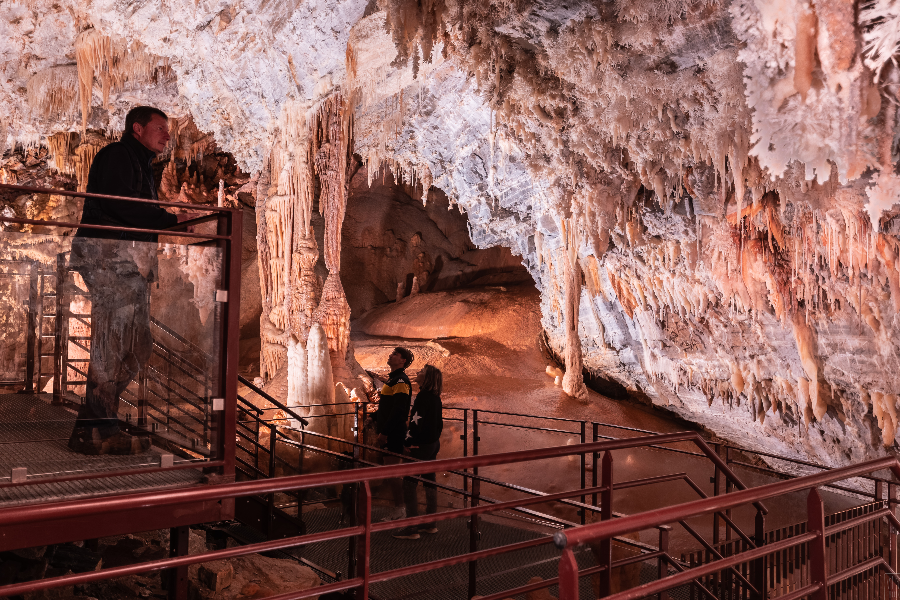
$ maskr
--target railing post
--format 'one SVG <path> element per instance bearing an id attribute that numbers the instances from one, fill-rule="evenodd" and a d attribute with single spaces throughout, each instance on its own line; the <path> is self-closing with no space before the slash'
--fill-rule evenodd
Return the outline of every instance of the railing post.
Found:
<path id="1" fill-rule="evenodd" d="M 724 449 L 724 459 L 726 464 L 730 467 L 731 459 L 731 448 L 725 444 Z M 735 489 L 730 477 L 725 477 L 725 494 L 730 493 Z M 726 542 L 732 540 L 732 530 L 728 521 L 725 521 L 725 538 Z M 726 509 L 725 516 L 731 519 L 732 515 L 732 509 Z"/>
<path id="2" fill-rule="evenodd" d="M 478 515 L 471 515 L 469 522 L 469 550 L 471 554 L 478 550 L 478 540 L 479 536 L 478 523 L 479 522 Z M 468 561 L 468 598 L 471 598 L 477 594 L 477 579 L 478 567 L 477 560 Z M 480 481 L 477 479 L 478 475 L 478 468 L 474 467 L 472 471 L 473 473 L 471 503 L 472 508 L 478 506 L 479 502 L 478 498 L 480 493 Z M 473 410 L 472 437 L 473 456 L 477 456 L 478 452 L 478 410 Z"/>
<path id="3" fill-rule="evenodd" d="M 188 566 L 182 566 L 169 569 L 167 587 L 167 592 L 168 600 L 187 600 L 188 596 Z M 186 556 L 189 552 L 189 533 L 190 529 L 187 525 L 170 528 L 170 557 Z"/>
<path id="4" fill-rule="evenodd" d="M 599 453 L 594 452 L 592 456 L 592 487 L 598 487 L 598 463 Z M 598 438 L 599 424 L 596 422 L 592 422 L 592 442 L 596 442 Z M 592 505 L 596 508 L 598 505 L 598 495 L 595 491 L 592 495 Z"/>
<path id="5" fill-rule="evenodd" d="M 713 545 L 715 546 L 719 544 L 720 538 L 720 518 L 718 512 L 713 514 Z M 713 486 L 713 495 L 718 497 L 721 486 L 721 472 L 717 464 L 714 467 L 714 475 L 712 480 Z M 721 456 L 721 444 L 719 443 L 712 444 L 717 455 Z"/>
<path id="6" fill-rule="evenodd" d="M 807 528 L 808 532 L 815 533 L 817 537 L 809 542 L 810 584 L 819 584 L 819 589 L 810 595 L 811 600 L 828 600 L 826 564 L 825 533 L 825 514 L 823 502 L 816 488 L 812 488 L 808 496 L 808 521 Z"/>
<path id="7" fill-rule="evenodd" d="M 147 388 L 148 386 L 146 372 L 142 369 L 139 374 L 138 379 L 138 405 L 137 426 L 143 428 L 147 428 L 147 415 L 148 393 Z M 204 419 L 204 432 L 208 429 L 209 416 Z"/>
<path id="8" fill-rule="evenodd" d="M 360 443 L 366 444 L 366 440 L 365 429 L 368 418 L 367 409 L 367 403 L 363 401 L 362 406 L 362 419 L 360 427 Z"/>
<path id="9" fill-rule="evenodd" d="M 31 393 L 39 391 L 35 382 L 35 353 L 38 330 L 38 325 L 42 319 L 41 315 L 43 311 L 38 311 L 38 265 L 33 261 L 30 265 L 29 278 L 29 296 L 27 312 L 26 347 L 26 358 L 23 391 Z"/>
<path id="10" fill-rule="evenodd" d="M 668 558 L 667 560 L 670 527 L 666 526 L 661 526 L 658 528 L 659 536 L 659 551 L 665 554 L 658 557 L 658 579 L 661 580 L 668 576 Z M 668 591 L 661 591 L 658 596 L 658 600 L 668 600 Z"/>
<path id="11" fill-rule="evenodd" d="M 605 451 L 602 460 L 602 473 L 601 486 L 604 488 L 601 493 L 600 515 L 601 521 L 612 520 L 613 472 L 613 458 L 610 451 Z M 599 573 L 599 597 L 604 597 L 610 594 L 612 556 L 611 549 L 611 541 L 608 537 L 599 542 L 598 558 L 599 566 L 605 566 L 604 570 Z"/>
<path id="12" fill-rule="evenodd" d="M 586 482 L 587 458 L 586 453 L 582 452 L 580 458 L 580 489 L 584 490 L 586 487 Z M 586 428 L 587 424 L 585 421 L 581 421 L 580 434 L 580 444 L 586 444 Z M 581 517 L 580 521 L 583 526 L 586 522 L 587 511 L 583 507 L 578 510 Z M 583 494 L 580 498 L 580 502 L 585 505 L 587 497 Z"/>
<path id="13" fill-rule="evenodd" d="M 753 600 L 766 600 L 767 596 L 766 576 L 767 564 L 767 557 L 761 557 L 751 562 L 750 567 L 751 571 L 750 576 L 750 580 L 757 592 L 753 597 Z M 765 514 L 758 509 L 755 519 L 755 531 L 754 540 L 757 547 L 765 546 Z"/>
<path id="14" fill-rule="evenodd" d="M 573 551 L 569 548 L 565 548 L 562 552 L 560 559 L 558 570 L 559 580 L 559 600 L 579 600 L 579 587 L 578 568 Z M 601 598 L 605 594 L 601 594 Z"/>
<path id="15" fill-rule="evenodd" d="M 468 456 L 468 407 L 463 409 L 463 417 L 462 432 L 460 439 L 462 442 L 462 453 L 464 458 Z M 463 498 L 463 507 L 466 508 L 469 506 L 468 492 L 469 488 L 468 476 L 463 476 L 463 489 L 464 493 Z M 464 474 L 467 470 L 463 470 Z"/>
<path id="16" fill-rule="evenodd" d="M 897 553 L 897 544 L 898 534 L 890 524 L 888 530 L 889 539 L 888 550 L 888 566 L 891 571 L 896 572 L 898 568 Z M 894 502 L 896 495 L 897 486 L 889 481 L 887 491 L 887 506 L 891 514 L 896 515 L 896 511 L 894 506 Z"/>
<path id="17" fill-rule="evenodd" d="M 64 253 L 58 253 L 57 258 L 56 292 L 55 305 L 56 310 L 54 340 L 54 365 L 53 404 L 62 404 L 66 390 L 67 369 L 65 356 L 67 352 L 68 320 L 65 316 L 67 311 L 63 299 L 64 292 L 66 285 L 66 261 Z"/>
<path id="18" fill-rule="evenodd" d="M 277 437 L 277 427 L 273 424 L 268 424 L 269 430 L 269 448 L 268 471 L 268 478 L 273 479 L 275 475 L 276 457 L 275 457 Z M 275 493 L 273 492 L 267 496 L 267 516 L 266 531 L 268 539 L 273 539 L 274 532 L 273 529 L 275 509 Z"/>
<path id="19" fill-rule="evenodd" d="M 358 492 L 357 513 L 357 523 L 363 525 L 365 531 L 357 547 L 356 576 L 363 579 L 362 585 L 356 589 L 356 600 L 368 600 L 369 592 L 370 559 L 371 539 L 371 513 L 372 499 L 369 481 L 363 481 Z"/>

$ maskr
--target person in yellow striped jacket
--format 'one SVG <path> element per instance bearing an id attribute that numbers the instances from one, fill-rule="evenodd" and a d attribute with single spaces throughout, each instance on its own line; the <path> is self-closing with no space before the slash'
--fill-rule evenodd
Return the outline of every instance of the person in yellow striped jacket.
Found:
<path id="1" fill-rule="evenodd" d="M 369 375 L 384 384 L 380 393 L 379 407 L 373 415 L 379 437 L 380 445 L 390 452 L 398 455 L 404 453 L 404 442 L 407 431 L 407 424 L 411 403 L 411 383 L 405 371 L 414 360 L 413 353 L 407 348 L 397 347 L 388 358 L 387 363 L 391 370 L 387 377 L 368 371 Z M 394 502 L 394 508 L 389 515 L 388 520 L 403 518 L 405 514 L 404 501 L 400 479 L 389 480 Z M 396 456 L 384 455 L 383 464 L 398 464 L 402 459 Z"/>

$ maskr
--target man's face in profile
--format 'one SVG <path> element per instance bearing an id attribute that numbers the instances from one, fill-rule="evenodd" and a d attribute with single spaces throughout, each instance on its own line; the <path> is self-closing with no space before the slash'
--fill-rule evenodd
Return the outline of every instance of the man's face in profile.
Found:
<path id="1" fill-rule="evenodd" d="M 141 125 L 137 123 L 133 124 L 133 137 L 150 150 L 158 154 L 164 151 L 170 139 L 169 131 L 168 120 L 158 115 L 153 115 L 150 121 L 145 125 Z"/>

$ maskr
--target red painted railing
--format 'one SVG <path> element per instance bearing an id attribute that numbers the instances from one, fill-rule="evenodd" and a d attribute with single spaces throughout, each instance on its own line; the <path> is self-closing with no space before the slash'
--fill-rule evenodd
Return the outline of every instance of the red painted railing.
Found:
<path id="1" fill-rule="evenodd" d="M 23 481 L 0 483 L 4 487 L 42 483 L 55 483 L 192 468 L 205 468 L 208 474 L 232 480 L 235 472 L 235 459 L 234 448 L 239 347 L 239 320 L 242 219 L 242 210 L 234 208 L 148 200 L 11 184 L 0 184 L 0 190 L 77 197 L 121 200 L 138 204 L 147 203 L 180 208 L 193 213 L 209 213 L 200 217 L 181 222 L 165 230 L 96 225 L 0 216 L 0 223 L 52 227 L 68 230 L 67 235 L 76 229 L 171 235 L 197 242 L 208 242 L 222 249 L 221 278 L 215 287 L 226 292 L 228 301 L 223 304 L 220 322 L 215 332 L 215 344 L 217 360 L 208 366 L 212 383 L 204 400 L 209 406 L 210 436 L 207 440 L 211 447 L 208 459 L 194 463 L 189 461 L 171 466 L 155 466 L 88 473 L 79 473 L 29 478 Z M 54 401 L 61 402 L 66 391 L 59 381 L 72 366 L 64 364 L 61 346 L 67 341 L 58 335 L 54 360 Z M 204 233 L 185 230 L 190 226 L 206 222 L 216 222 L 215 233 Z M 221 409 L 212 410 L 213 398 L 224 398 Z M 26 372 L 25 380 L 33 385 L 39 381 Z M 147 426 L 138 415 L 137 427 Z M 40 391 L 27 385 L 25 391 Z"/>
<path id="2" fill-rule="evenodd" d="M 333 591 L 357 589 L 357 598 L 367 598 L 369 585 L 395 578 L 477 560 L 534 546 L 553 543 L 549 536 L 514 544 L 481 550 L 458 556 L 373 574 L 369 570 L 372 533 L 436 521 L 475 516 L 596 492 L 611 500 L 612 489 L 607 481 L 596 487 L 489 504 L 482 504 L 390 522 L 372 523 L 370 482 L 388 478 L 420 475 L 427 472 L 459 471 L 491 466 L 530 462 L 561 457 L 680 442 L 704 443 L 696 433 L 676 433 L 515 452 L 286 477 L 135 495 L 101 498 L 0 510 L 0 533 L 5 525 L 44 522 L 64 517 L 92 518 L 107 513 L 124 511 L 149 504 L 160 506 L 215 500 L 228 503 L 235 497 L 254 496 L 355 483 L 360 483 L 356 512 L 357 522 L 351 526 L 327 532 L 292 537 L 197 555 L 168 558 L 151 562 L 0 587 L 0 596 L 9 596 L 67 585 L 80 584 L 121 576 L 173 568 L 214 560 L 344 538 L 358 537 L 356 573 L 349 579 L 305 591 L 284 593 L 270 598 L 281 600 L 314 596 Z M 641 555 L 638 560 L 657 559 L 657 555 Z M 609 569 L 607 565 L 599 565 L 598 572 Z M 628 487 L 631 482 L 616 484 Z"/>
<path id="3" fill-rule="evenodd" d="M 879 510 L 827 526 L 824 506 L 817 488 L 846 479 L 868 475 L 883 469 L 890 469 L 896 479 L 900 479 L 900 463 L 894 458 L 882 458 L 817 474 L 666 508 L 583 526 L 555 534 L 554 541 L 562 551 L 559 569 L 560 600 L 575 600 L 579 599 L 578 580 L 585 573 L 579 572 L 572 548 L 585 543 L 601 543 L 615 537 L 670 523 L 681 523 L 690 518 L 709 514 L 797 492 L 808 491 L 806 531 L 784 539 L 743 551 L 688 570 L 682 570 L 674 561 L 670 562 L 679 572 L 675 574 L 661 573 L 658 580 L 607 597 L 616 600 L 631 600 L 664 593 L 673 588 L 696 582 L 700 578 L 746 564 L 757 565 L 761 573 L 765 559 L 778 553 L 805 546 L 808 576 L 802 587 L 777 597 L 790 600 L 808 596 L 817 600 L 829 598 L 829 588 L 868 571 L 883 569 L 882 577 L 878 583 L 879 597 L 896 597 L 900 580 L 895 573 L 897 557 L 896 534 L 891 534 L 887 556 L 877 556 L 829 573 L 825 543 L 828 537 L 861 524 L 885 519 L 895 532 L 900 530 L 900 524 L 892 509 L 885 507 Z M 758 581 L 752 590 L 752 598 L 766 598 L 766 581 Z"/>

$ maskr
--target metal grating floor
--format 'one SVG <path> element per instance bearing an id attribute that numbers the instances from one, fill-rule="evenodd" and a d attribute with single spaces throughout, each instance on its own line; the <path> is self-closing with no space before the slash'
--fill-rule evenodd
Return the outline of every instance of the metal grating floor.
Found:
<path id="1" fill-rule="evenodd" d="M 439 533 L 432 535 L 423 534 L 419 540 L 398 540 L 391 537 L 391 531 L 372 535 L 371 572 L 376 573 L 468 553 L 469 531 L 465 518 L 438 522 Z M 548 544 L 479 560 L 477 594 L 486 595 L 525 585 L 533 576 L 549 579 L 557 575 L 559 552 L 548 538 Z M 468 598 L 468 562 L 432 571 L 373 584 L 370 589 L 372 599 L 392 599 L 464 600 Z M 295 555 L 347 577 L 348 543 L 346 539 L 306 546 Z M 477 548 L 484 549 L 525 541 L 543 536 L 539 533 L 492 520 L 482 520 L 480 527 L 482 536 Z M 325 508 L 302 513 L 309 533 L 339 529 L 340 508 Z M 575 554 L 582 570 L 596 564 L 587 548 Z M 259 533 L 244 526 L 235 526 L 243 539 L 259 541 L 265 538 Z M 582 582 L 582 597 L 590 597 L 590 581 L 586 577 Z M 372 517 L 376 521 L 386 513 L 386 508 L 375 506 Z M 557 595 L 558 589 L 553 585 L 550 593 Z"/>
<path id="2" fill-rule="evenodd" d="M 50 405 L 51 394 L 23 394 L 7 393 L 0 395 L 0 485 L 10 482 L 12 469 L 26 467 L 29 481 L 26 485 L 0 487 L 0 508 L 30 503 L 68 500 L 92 496 L 185 486 L 198 483 L 201 476 L 200 469 L 185 469 L 145 474 L 40 484 L 41 477 L 56 477 L 159 466 L 161 452 L 153 447 L 143 454 L 130 456 L 87 456 L 75 453 L 68 449 L 67 444 L 76 416 L 64 407 Z"/>

